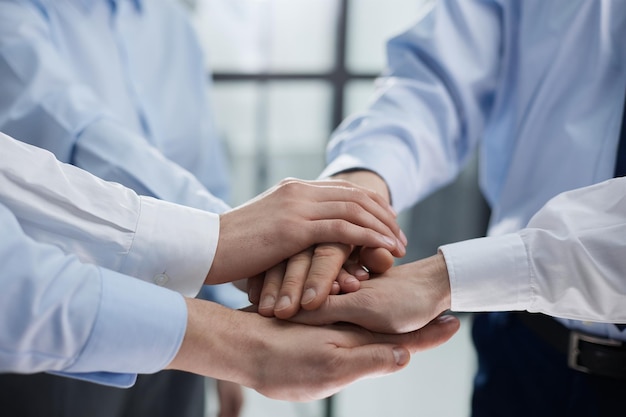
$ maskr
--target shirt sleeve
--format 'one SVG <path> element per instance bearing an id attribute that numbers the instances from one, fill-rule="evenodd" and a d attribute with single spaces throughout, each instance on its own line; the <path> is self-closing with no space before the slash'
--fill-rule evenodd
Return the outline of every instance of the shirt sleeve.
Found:
<path id="1" fill-rule="evenodd" d="M 493 102 L 500 72 L 500 62 L 502 21 L 495 1 L 438 1 L 416 26 L 389 41 L 387 47 L 387 69 L 377 81 L 375 94 L 367 109 L 346 119 L 333 134 L 327 150 L 328 165 L 321 176 L 328 176 L 344 170 L 362 168 L 377 172 L 388 183 L 394 207 L 398 210 L 406 209 L 436 189 L 453 180 L 472 153 L 480 137 Z M 481 31 L 471 30 L 480 25 Z"/>
<path id="2" fill-rule="evenodd" d="M 30 373 L 51 371 L 109 385 L 128 386 L 134 384 L 135 374 L 156 372 L 170 363 L 180 346 L 186 327 L 186 306 L 180 294 L 95 266 L 81 263 L 75 256 L 64 254 L 58 247 L 34 241 L 23 232 L 17 220 L 5 205 L 0 204 L 0 228 L 4 237 L 0 241 L 0 315 L 3 319 L 3 329 L 0 333 L 0 372 Z"/>
<path id="3" fill-rule="evenodd" d="M 619 178 L 560 194 L 545 205 L 530 221 L 526 228 L 517 233 L 471 240 L 440 247 L 446 261 L 450 277 L 453 311 L 491 311 L 526 310 L 568 319 L 613 323 L 626 323 L 626 237 L 626 178 Z"/>
<path id="4" fill-rule="evenodd" d="M 49 150 L 61 161 L 74 164 L 104 179 L 122 184 L 141 194 L 213 212 L 220 213 L 229 208 L 223 201 L 213 195 L 188 171 L 168 159 L 144 137 L 120 123 L 115 114 L 72 69 L 59 54 L 53 43 L 54 35 L 47 20 L 44 6 L 37 7 L 31 2 L 15 2 L 0 3 L 0 129 L 15 138 Z"/>
<path id="5" fill-rule="evenodd" d="M 0 159 L 0 201 L 13 212 L 25 233 L 37 241 L 54 245 L 68 254 L 75 254 L 82 262 L 91 263 L 177 291 L 186 296 L 195 296 L 200 289 L 214 259 L 219 233 L 219 215 L 146 197 L 140 197 L 132 191 L 118 184 L 104 181 L 76 167 L 59 162 L 48 152 L 14 140 L 0 133 L 0 146 L 4 156 Z"/>

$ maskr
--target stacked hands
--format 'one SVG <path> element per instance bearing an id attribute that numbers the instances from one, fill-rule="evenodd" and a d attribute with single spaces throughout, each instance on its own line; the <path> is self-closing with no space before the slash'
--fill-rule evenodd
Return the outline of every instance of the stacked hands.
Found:
<path id="1" fill-rule="evenodd" d="M 249 202 L 222 215 L 220 219 L 220 236 L 214 261 L 204 283 L 209 284 L 237 281 L 238 287 L 247 291 L 252 306 L 244 311 L 233 311 L 206 301 L 188 299 L 188 329 L 180 349 L 170 367 L 238 382 L 272 398 L 301 401 L 321 398 L 332 394 L 357 379 L 395 372 L 408 364 L 411 353 L 437 346 L 450 338 L 460 326 L 458 320 L 451 316 L 440 316 L 450 305 L 450 291 L 446 267 L 442 255 L 392 268 L 393 258 L 405 256 L 407 240 L 397 224 L 384 182 L 375 173 L 361 171 L 342 175 L 348 180 L 306 181 L 287 179 Z M 243 356 L 232 346 L 241 346 L 247 354 Z"/>

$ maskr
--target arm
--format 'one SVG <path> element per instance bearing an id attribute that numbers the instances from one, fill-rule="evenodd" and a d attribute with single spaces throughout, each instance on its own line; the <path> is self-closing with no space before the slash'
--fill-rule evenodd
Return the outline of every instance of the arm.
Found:
<path id="1" fill-rule="evenodd" d="M 416 26 L 389 41 L 387 48 L 387 71 L 377 82 L 377 91 L 367 110 L 346 119 L 333 134 L 327 150 L 328 165 L 320 177 L 338 176 L 374 190 L 390 200 L 397 211 L 405 209 L 454 178 L 473 152 L 492 108 L 499 79 L 502 30 L 498 6 L 493 2 L 465 1 L 440 1 Z M 308 275 L 300 275 L 297 285 L 281 285 L 282 278 L 271 278 L 282 274 L 272 274 L 263 295 L 250 297 L 269 301 L 260 312 L 286 318 L 298 312 L 299 304 L 306 309 L 315 309 L 323 302 L 347 257 L 345 248 L 325 245 L 317 250 L 324 255 L 311 264 Z M 272 305 L 272 300 L 278 300 L 288 295 L 291 302 L 279 310 Z M 300 300 L 299 294 L 306 294 L 309 287 L 316 291 L 313 297 Z M 379 251 L 379 260 L 390 265 L 390 258 Z M 350 291 L 360 288 L 357 280 L 351 278 Z M 375 263 L 375 255 L 365 253 L 363 259 Z M 343 280 L 350 275 L 342 274 Z"/>
<path id="2" fill-rule="evenodd" d="M 367 109 L 346 119 L 333 134 L 327 150 L 328 166 L 320 176 L 327 177 L 347 170 L 362 169 L 376 173 L 385 183 L 394 208 L 399 212 L 409 207 L 438 188 L 453 180 L 475 149 L 497 97 L 502 52 L 503 25 L 497 2 L 469 1 L 440 1 L 412 28 L 387 43 L 387 70 L 377 81 L 375 93 Z"/>
<path id="3" fill-rule="evenodd" d="M 54 25 L 67 24 L 56 22 L 56 8 L 47 11 L 45 6 L 37 7 L 31 2 L 2 2 L 0 6 L 0 129 L 18 139 L 52 151 L 59 160 L 76 165 L 106 180 L 118 182 L 141 194 L 217 213 L 223 212 L 228 206 L 214 196 L 189 172 L 162 154 L 158 140 L 148 137 L 139 127 L 122 118 L 126 113 L 139 111 L 134 107 L 119 109 L 113 105 L 106 89 L 116 91 L 127 87 L 117 73 L 106 86 L 94 85 L 99 81 L 90 81 L 85 74 L 77 74 L 79 57 L 65 56 L 59 51 L 64 48 L 55 43 Z M 195 115 L 204 132 L 208 129 L 205 122 L 210 115 L 200 112 L 206 102 L 194 103 L 188 113 Z M 106 62 L 107 54 L 117 55 L 110 43 L 104 47 L 100 56 L 91 56 L 93 50 L 87 42 L 83 52 L 90 58 Z M 208 134 L 202 150 L 209 153 L 214 149 L 215 137 Z M 206 76 L 190 72 L 185 75 L 206 81 Z M 168 84 L 161 87 L 176 91 L 176 85 Z M 185 138 L 186 130 L 176 133 Z M 201 63 L 194 62 L 194 67 L 202 68 Z M 165 133 L 158 131 L 153 136 Z M 178 120 L 184 124 L 190 121 Z"/>
<path id="4" fill-rule="evenodd" d="M 192 296 L 197 293 L 211 265 L 218 239 L 219 219 L 217 215 L 137 195 L 133 191 L 116 184 L 104 181 L 73 166 L 60 163 L 48 152 L 22 143 L 0 134 L 0 147 L 4 156 L 0 160 L 0 199 L 14 214 L 26 234 L 38 241 L 55 245 L 67 253 L 73 253 L 83 262 L 91 263 Z"/>
<path id="5" fill-rule="evenodd" d="M 39 241 L 56 244 L 67 253 L 77 253 L 83 261 L 90 262 L 156 283 L 189 295 L 195 295 L 204 280 L 208 284 L 223 283 L 255 275 L 313 244 L 328 241 L 383 247 L 394 253 L 403 249 L 397 238 L 399 231 L 390 207 L 376 194 L 344 182 L 336 182 L 287 180 L 253 200 L 220 216 L 137 195 L 120 185 L 103 181 L 75 167 L 59 163 L 50 153 L 0 135 L 0 143 L 5 157 L 0 160 L 0 199 L 16 213 L 26 232 Z M 247 262 L 241 262 L 241 253 L 245 253 Z"/>
<path id="6" fill-rule="evenodd" d="M 626 179 L 619 178 L 560 194 L 549 202 L 533 216 L 526 228 L 517 233 L 444 246 L 441 249 L 445 256 L 450 274 L 452 309 L 459 311 L 474 311 L 478 309 L 501 310 L 526 310 L 569 319 L 626 324 L 626 280 L 623 275 L 626 270 Z M 487 286 L 491 290 L 478 294 L 476 289 Z"/>
<path id="7" fill-rule="evenodd" d="M 186 334 L 180 349 L 169 367 L 198 373 L 220 379 L 230 380 L 252 388 L 271 398 L 294 401 L 308 401 L 329 396 L 352 382 L 365 377 L 380 376 L 402 369 L 409 362 L 409 353 L 434 347 L 448 340 L 458 328 L 459 322 L 452 318 L 440 320 L 417 332 L 401 335 L 387 335 L 372 333 L 357 327 L 345 326 L 311 327 L 263 317 L 257 314 L 227 309 L 218 305 L 195 299 L 187 299 L 189 321 Z"/>
<path id="8" fill-rule="evenodd" d="M 503 311 L 526 310 L 569 319 L 616 323 L 626 323 L 626 281 L 623 277 L 626 270 L 626 179 L 620 178 L 561 194 L 548 202 L 531 220 L 526 228 L 513 234 L 475 239 L 443 246 L 438 254 L 429 258 L 393 268 L 380 276 L 363 283 L 361 290 L 355 293 L 329 297 L 323 306 L 314 312 L 300 312 L 295 320 L 311 324 L 324 324 L 338 321 L 355 323 L 381 332 L 404 332 L 418 328 L 448 309 L 455 311 Z"/>
<path id="9" fill-rule="evenodd" d="M 401 336 L 378 335 L 356 328 L 318 328 L 278 322 L 254 314 L 232 310 L 199 299 L 187 299 L 187 309 L 180 294 L 91 265 L 82 264 L 73 256 L 64 254 L 56 247 L 35 242 L 23 234 L 17 221 L 6 207 L 0 205 L 0 228 L 6 238 L 0 242 L 0 280 L 3 290 L 0 294 L 0 306 L 8 324 L 0 335 L 0 372 L 32 373 L 46 371 L 116 386 L 132 386 L 135 373 L 152 373 L 166 366 L 245 384 L 271 397 L 295 400 L 321 398 L 362 377 L 390 373 L 403 368 L 408 362 L 410 352 L 433 347 L 447 340 L 458 329 L 458 321 L 442 321 L 419 332 Z"/>
<path id="10" fill-rule="evenodd" d="M 0 228 L 4 237 L 0 243 L 0 303 L 4 325 L 0 337 L 0 372 L 30 373 L 52 371 L 108 385 L 129 386 L 134 383 L 135 374 L 156 372 L 172 360 L 182 340 L 186 321 L 186 311 L 182 296 L 162 288 L 98 267 L 81 263 L 75 256 L 65 254 L 57 247 L 36 242 L 24 234 L 12 213 L 4 206 L 0 204 Z"/>

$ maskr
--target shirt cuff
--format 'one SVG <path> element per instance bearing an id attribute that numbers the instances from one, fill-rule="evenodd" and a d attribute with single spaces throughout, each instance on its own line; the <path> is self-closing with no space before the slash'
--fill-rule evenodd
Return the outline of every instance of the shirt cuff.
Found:
<path id="1" fill-rule="evenodd" d="M 126 386 L 134 382 L 134 373 L 153 373 L 162 369 L 170 363 L 180 348 L 186 330 L 187 320 L 187 310 L 183 297 L 178 293 L 123 276 L 112 271 L 105 271 L 102 281 L 102 291 L 97 315 L 88 340 L 74 363 L 62 371 L 64 375 L 71 375 L 80 379 L 89 379 L 96 382 L 120 386 Z"/>
<path id="2" fill-rule="evenodd" d="M 438 249 L 444 254 L 450 279 L 451 293 L 451 310 L 460 312 L 493 311 L 505 311 L 526 310 L 530 304 L 532 296 L 530 267 L 525 246 L 519 234 L 507 234 L 505 235 L 474 239 L 442 246 Z"/>
<path id="3" fill-rule="evenodd" d="M 147 197 L 141 197 L 141 210 L 133 242 L 121 272 L 178 292 L 189 297 L 194 297 L 201 289 L 214 259 L 219 235 L 219 215 Z"/>
<path id="4" fill-rule="evenodd" d="M 412 206 L 417 200 L 430 192 L 433 188 L 433 184 L 424 184 L 424 180 L 419 177 L 416 163 L 406 145 L 403 141 L 395 137 L 381 134 L 370 138 L 363 138 L 356 144 L 341 144 L 341 153 L 336 156 L 331 155 L 331 160 L 321 174 L 321 179 L 349 169 L 364 169 L 375 172 L 388 184 L 393 207 L 399 212 Z M 380 146 L 382 142 L 386 146 Z"/>

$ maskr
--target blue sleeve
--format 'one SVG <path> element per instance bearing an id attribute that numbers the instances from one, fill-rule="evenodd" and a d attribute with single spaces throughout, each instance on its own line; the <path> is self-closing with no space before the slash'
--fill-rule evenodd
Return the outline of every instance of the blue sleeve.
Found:
<path id="1" fill-rule="evenodd" d="M 433 2 L 432 8 L 414 27 L 390 40 L 387 46 L 387 68 L 376 84 L 376 92 L 367 110 L 347 118 L 333 135 L 328 150 L 328 167 L 321 176 L 327 176 L 342 170 L 353 168 L 365 168 L 377 172 L 389 185 L 394 206 L 399 210 L 405 209 L 429 193 L 453 179 L 470 156 L 482 134 L 493 102 L 500 71 L 500 59 L 503 24 L 499 7 L 495 1 L 486 0 L 450 1 Z"/>
<path id="2" fill-rule="evenodd" d="M 59 373 L 110 385 L 127 386 L 132 384 L 136 373 L 151 373 L 160 370 L 170 362 L 178 350 L 186 328 L 186 309 L 183 297 L 177 293 L 101 268 L 79 262 L 76 257 L 66 255 L 54 246 L 37 243 L 25 235 L 14 216 L 5 206 L 0 204 L 0 230 L 3 236 L 0 242 L 0 313 L 3 329 L 0 333 L 0 372 L 32 373 L 46 371 Z"/>
<path id="3" fill-rule="evenodd" d="M 84 82 L 75 69 L 59 52 L 54 42 L 57 28 L 51 22 L 46 7 L 31 1 L 2 1 L 0 5 L 0 130 L 18 139 L 52 151 L 60 161 L 76 165 L 106 180 L 115 181 L 133 189 L 138 193 L 208 211 L 220 213 L 230 208 L 221 200 L 213 196 L 197 178 L 178 164 L 167 158 L 142 135 L 124 125 L 116 116 L 116 109 L 109 108 L 94 91 L 88 82 Z"/>

